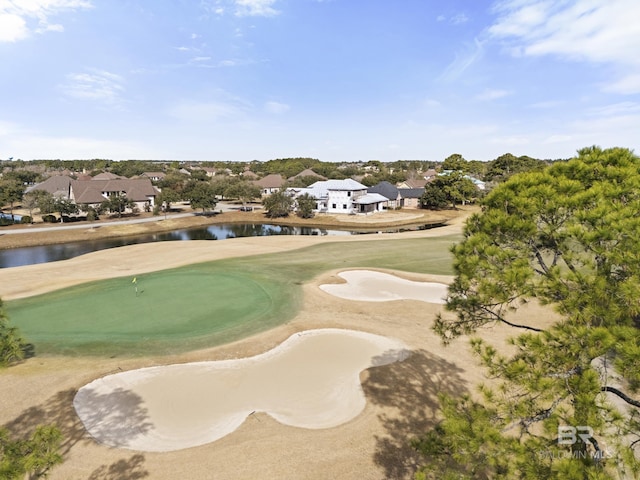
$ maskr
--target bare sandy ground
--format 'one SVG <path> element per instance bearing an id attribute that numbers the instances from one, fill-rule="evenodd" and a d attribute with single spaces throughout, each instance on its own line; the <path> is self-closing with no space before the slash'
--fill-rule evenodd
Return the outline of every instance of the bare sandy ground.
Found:
<path id="1" fill-rule="evenodd" d="M 325 273 L 303 286 L 304 304 L 296 318 L 286 324 L 252 337 L 223 346 L 169 357 L 129 358 L 96 358 L 36 357 L 0 373 L 0 422 L 17 435 L 26 435 L 38 424 L 55 422 L 64 432 L 65 463 L 53 470 L 50 479 L 211 479 L 261 478 L 266 479 L 394 479 L 411 478 L 419 460 L 407 442 L 437 422 L 437 394 L 475 392 L 477 383 L 485 380 L 464 338 L 445 348 L 430 329 L 435 316 L 444 306 L 412 300 L 384 302 L 366 302 L 337 298 L 321 290 L 319 285 L 345 283 L 335 271 Z M 119 372 L 162 365 L 246 358 L 269 351 L 299 332 L 324 328 L 350 329 L 396 339 L 411 349 L 411 355 L 404 361 L 367 369 L 359 375 L 366 402 L 360 414 L 338 426 L 318 430 L 286 425 L 261 412 L 250 415 L 235 431 L 211 443 L 171 452 L 135 452 L 99 444 L 87 432 L 74 410 L 73 399 L 80 388 L 98 378 Z M 462 225 L 456 224 L 441 229 L 385 235 L 345 237 L 269 237 L 238 239 L 221 242 L 197 242 L 186 252 L 161 243 L 99 252 L 63 262 L 0 270 L 0 296 L 4 299 L 21 297 L 91 280 L 151 271 L 200 261 L 285 250 L 327 241 L 375 241 L 397 235 L 401 238 L 434 236 L 459 232 Z M 530 303 L 518 316 L 521 321 L 540 326 L 549 325 L 556 317 L 547 310 Z M 505 341 L 514 331 L 499 327 L 479 332 L 491 344 L 504 349 Z M 442 282 L 442 277 L 387 272 L 413 281 Z M 145 415 L 145 406 L 131 396 L 129 415 Z"/>
<path id="2" fill-rule="evenodd" d="M 347 270 L 338 274 L 346 283 L 320 285 L 321 289 L 330 294 L 341 298 L 358 301 L 372 301 L 376 302 L 400 300 L 418 300 L 431 303 L 445 304 L 448 289 L 446 276 L 443 283 L 431 282 L 418 282 L 404 279 L 394 275 L 380 272 L 365 270 Z"/>
<path id="3" fill-rule="evenodd" d="M 357 331 L 340 329 L 317 329 L 296 333 L 270 351 L 248 358 L 151 367 L 113 374 L 96 380 L 81 388 L 74 399 L 74 406 L 87 430 L 98 442 L 110 446 L 150 452 L 166 452 L 202 445 L 219 439 L 233 432 L 252 414 L 263 412 L 284 425 L 312 429 L 331 428 L 352 420 L 364 409 L 366 402 L 359 376 L 364 369 L 403 360 L 410 354 L 404 344 L 385 337 Z M 138 402 L 140 407 L 140 414 L 132 414 Z"/>

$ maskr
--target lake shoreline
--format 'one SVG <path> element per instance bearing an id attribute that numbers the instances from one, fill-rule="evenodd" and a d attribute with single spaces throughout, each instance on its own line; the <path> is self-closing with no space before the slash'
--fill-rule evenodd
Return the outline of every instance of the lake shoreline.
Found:
<path id="1" fill-rule="evenodd" d="M 86 222 L 86 228 L 79 228 L 77 223 L 70 223 L 75 228 L 63 229 L 57 228 L 25 234 L 6 234 L 5 228 L 26 230 L 33 227 L 29 225 L 0 228 L 0 250 L 36 246 L 51 245 L 111 238 L 134 236 L 209 226 L 224 223 L 232 224 L 237 223 L 274 224 L 276 225 L 370 232 L 417 228 L 427 225 L 442 226 L 454 219 L 469 213 L 468 209 L 436 211 L 408 210 L 390 211 L 367 216 L 319 214 L 309 220 L 293 216 L 275 219 L 268 218 L 262 211 L 244 212 L 230 211 L 208 216 L 194 214 L 190 216 L 177 218 L 158 216 L 157 220 L 144 223 L 118 224 L 113 226 L 113 222 L 117 219 L 94 222 Z M 51 227 L 60 227 L 60 224 L 52 224 Z M 146 218 L 143 214 L 134 218 Z M 39 228 L 45 225 L 37 224 Z"/>

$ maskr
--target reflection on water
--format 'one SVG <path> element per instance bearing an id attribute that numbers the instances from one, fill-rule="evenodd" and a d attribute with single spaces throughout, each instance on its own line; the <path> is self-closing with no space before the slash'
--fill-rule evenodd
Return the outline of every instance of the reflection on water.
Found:
<path id="1" fill-rule="evenodd" d="M 106 239 L 51 245 L 0 250 L 0 268 L 5 268 L 63 260 L 94 251 L 128 245 L 164 241 L 211 240 L 221 240 L 239 237 L 285 235 L 351 235 L 355 232 L 304 227 L 281 226 L 264 224 L 220 224 L 194 229 L 179 230 L 141 236 Z"/>

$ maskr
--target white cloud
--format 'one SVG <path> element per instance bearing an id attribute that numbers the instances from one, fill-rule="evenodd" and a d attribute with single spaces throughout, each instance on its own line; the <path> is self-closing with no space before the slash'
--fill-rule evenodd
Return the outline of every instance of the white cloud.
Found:
<path id="1" fill-rule="evenodd" d="M 92 69 L 87 73 L 70 73 L 67 77 L 68 82 L 60 87 L 63 93 L 69 97 L 85 100 L 93 100 L 102 102 L 111 105 L 119 105 L 121 100 L 120 96 L 124 90 L 124 78 L 118 75 L 105 71 Z"/>
<path id="2" fill-rule="evenodd" d="M 27 129 L 20 125 L 0 120 L 0 137 L 3 143 L 3 150 L 0 154 L 0 158 L 11 156 L 25 160 L 38 159 L 75 159 L 106 158 L 118 160 L 141 158 L 161 158 L 162 153 L 149 145 L 144 145 L 136 141 L 120 139 L 103 139 L 80 136 L 55 136 L 31 129 Z"/>
<path id="3" fill-rule="evenodd" d="M 213 98 L 204 100 L 188 99 L 178 101 L 167 110 L 169 115 L 184 122 L 195 124 L 203 122 L 209 122 L 221 120 L 242 120 L 246 118 L 246 113 L 252 109 L 251 104 L 240 98 L 236 97 L 225 91 L 219 90 L 212 94 Z"/>
<path id="4" fill-rule="evenodd" d="M 640 93 L 640 71 L 632 74 L 624 75 L 612 83 L 608 84 L 602 85 L 603 90 L 609 92 L 618 93 L 628 95 L 636 94 Z"/>
<path id="5" fill-rule="evenodd" d="M 28 36 L 28 29 L 25 20 L 18 15 L 3 13 L 0 9 L 0 42 L 13 42 L 24 39 Z"/>
<path id="6" fill-rule="evenodd" d="M 265 102 L 264 108 L 268 113 L 277 114 L 283 114 L 290 110 L 290 106 L 286 104 L 273 101 Z"/>
<path id="7" fill-rule="evenodd" d="M 263 16 L 268 17 L 277 15 L 280 12 L 272 7 L 278 0 L 235 0 L 236 10 L 236 16 Z"/>
<path id="8" fill-rule="evenodd" d="M 42 33 L 50 31 L 63 32 L 65 27 L 58 23 L 50 23 L 48 19 L 65 11 L 92 8 L 92 4 L 87 0 L 17 0 L 9 1 L 0 1 L 0 42 L 15 42 L 28 37 L 31 31 Z"/>
<path id="9" fill-rule="evenodd" d="M 476 100 L 485 101 L 490 101 L 505 97 L 511 95 L 512 93 L 511 91 L 498 89 L 486 89 L 481 93 L 476 96 Z"/>
<path id="10" fill-rule="evenodd" d="M 454 14 L 449 17 L 445 15 L 441 14 L 436 17 L 436 21 L 441 22 L 448 21 L 449 24 L 454 25 L 460 25 L 465 23 L 469 21 L 469 17 L 465 13 L 461 12 L 460 13 Z"/>
<path id="11" fill-rule="evenodd" d="M 459 25 L 465 23 L 469 20 L 469 18 L 466 14 L 462 13 L 459 13 L 450 18 L 450 23 L 454 25 Z"/>
<path id="12" fill-rule="evenodd" d="M 586 111 L 587 115 L 595 117 L 608 117 L 626 115 L 636 115 L 640 114 L 640 104 L 633 102 L 620 102 L 618 103 L 592 108 Z"/>
<path id="13" fill-rule="evenodd" d="M 453 62 L 448 65 L 444 72 L 440 75 L 439 80 L 447 82 L 458 78 L 471 66 L 482 57 L 484 50 L 484 43 L 478 39 L 474 39 L 474 44 L 467 44 L 465 51 L 457 54 Z"/>
<path id="14" fill-rule="evenodd" d="M 430 98 L 428 98 L 424 100 L 423 105 L 428 108 L 436 108 L 441 106 L 441 102 L 437 100 Z"/>
<path id="15" fill-rule="evenodd" d="M 636 0 L 569 0 L 561 1 L 539 0 L 502 0 L 495 5 L 494 10 L 498 15 L 498 19 L 487 31 L 492 38 L 504 40 L 508 49 L 515 55 L 536 56 L 552 55 L 571 60 L 613 64 L 621 67 L 628 72 L 619 78 L 612 78 L 612 84 L 603 88 L 620 93 L 638 93 L 640 86 L 640 54 L 640 22 L 636 21 L 640 14 L 640 3 Z"/>

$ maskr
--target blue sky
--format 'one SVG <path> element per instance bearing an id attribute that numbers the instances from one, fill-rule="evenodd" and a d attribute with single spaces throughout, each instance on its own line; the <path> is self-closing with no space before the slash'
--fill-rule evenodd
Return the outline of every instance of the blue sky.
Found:
<path id="1" fill-rule="evenodd" d="M 423 159 L 439 161 L 456 152 L 471 160 L 491 160 L 506 152 L 543 158 L 568 158 L 584 146 L 625 147 L 639 151 L 640 131 L 640 3 L 636 0 L 385 0 L 0 0 L 0 159 L 84 159 L 89 158 L 263 161 L 275 158 L 306 156 L 328 161 Z"/>

